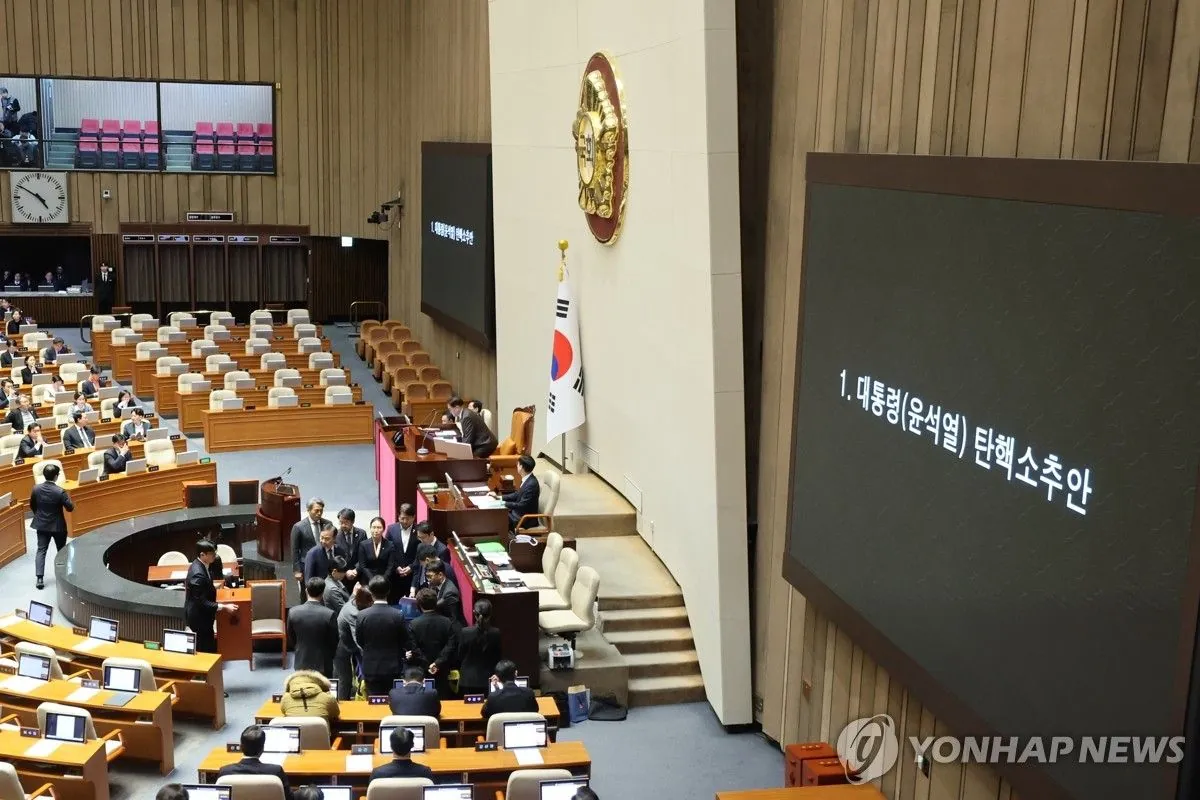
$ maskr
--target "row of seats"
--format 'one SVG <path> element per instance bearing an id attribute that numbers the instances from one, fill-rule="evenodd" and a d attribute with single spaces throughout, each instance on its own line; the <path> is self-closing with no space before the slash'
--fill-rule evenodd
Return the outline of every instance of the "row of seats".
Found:
<path id="1" fill-rule="evenodd" d="M 409 328 L 399 321 L 391 320 L 384 322 L 366 320 L 362 324 L 356 350 L 372 368 L 375 378 L 381 381 L 384 391 L 390 394 L 395 408 L 403 411 L 405 403 L 412 401 L 449 400 L 454 394 L 452 383 L 442 379 L 440 371 L 419 341 L 414 339 Z"/>
<path id="2" fill-rule="evenodd" d="M 158 326 L 155 333 L 158 342 L 163 344 L 188 340 L 188 327 L 180 327 L 172 325 Z M 205 340 L 212 342 L 230 339 L 231 332 L 226 326 L 218 324 L 205 325 L 203 331 Z M 310 323 L 303 323 L 292 326 L 292 338 L 299 340 L 305 338 L 318 338 L 318 327 Z M 267 339 L 272 338 L 276 333 L 274 327 L 258 324 L 250 326 L 250 338 Z M 142 332 L 129 328 L 129 332 L 138 333 Z M 36 334 L 26 334 L 31 337 Z"/>
<path id="3" fill-rule="evenodd" d="M 275 369 L 286 365 L 286 357 L 283 353 L 269 350 L 272 343 L 264 339 L 247 339 L 245 343 L 245 355 L 258 357 L 260 361 L 259 369 Z M 322 340 L 314 338 L 304 338 L 297 341 L 296 353 L 309 355 L 308 363 L 310 369 L 322 369 L 335 366 L 333 354 L 322 349 Z M 163 350 L 159 342 L 137 342 L 135 346 L 135 360 L 144 361 L 155 359 L 158 365 L 158 359 L 171 357 L 162 354 Z M 218 352 L 210 352 L 217 350 L 215 343 L 209 340 L 197 340 L 201 347 L 193 349 L 193 356 L 209 359 L 224 355 L 225 359 L 217 358 L 217 363 L 224 361 L 233 361 L 231 356 Z M 183 363 L 179 357 L 173 357 L 180 360 L 165 363 Z M 113 344 L 124 344 L 123 339 Z"/>
<path id="4" fill-rule="evenodd" d="M 231 122 L 197 122 L 193 138 L 193 170 L 211 170 L 272 171 L 274 167 L 273 124 L 241 122 L 235 124 Z"/>
<path id="5" fill-rule="evenodd" d="M 336 385 L 326 387 L 324 397 L 324 406 L 348 405 L 353 404 L 353 393 L 351 387 Z M 288 387 L 273 387 L 268 390 L 268 408 L 278 408 L 297 405 L 296 401 L 286 402 L 280 398 L 297 397 L 295 389 Z M 226 401 L 239 399 L 235 389 L 217 389 L 209 392 L 209 411 L 224 411 Z"/>
<path id="6" fill-rule="evenodd" d="M 302 382 L 301 372 L 296 369 L 284 367 L 274 370 L 272 381 L 273 388 L 294 388 Z M 318 387 L 340 386 L 347 386 L 348 376 L 344 370 L 330 367 L 320 369 L 318 377 Z M 178 375 L 176 384 L 178 393 L 191 394 L 197 390 L 192 385 L 210 380 L 206 375 L 193 372 L 186 372 Z M 225 389 L 236 390 L 240 381 L 253 381 L 254 378 L 249 371 L 235 369 L 224 372 L 222 385 Z M 207 372 L 220 372 L 219 362 L 208 360 L 206 364 Z M 156 373 L 161 376 L 171 375 L 171 371 L 164 371 L 160 368 Z"/>
<path id="7" fill-rule="evenodd" d="M 537 573 L 520 573 L 525 585 L 538 591 L 539 603 L 538 626 L 547 633 L 565 638 L 574 649 L 577 635 L 593 628 L 596 622 L 595 610 L 599 586 L 599 574 L 594 568 L 580 565 L 578 551 L 564 546 L 563 537 L 556 532 L 548 532 L 542 559 L 542 571 Z M 546 476 L 542 476 L 543 487 L 547 485 Z M 552 494 L 557 498 L 557 487 Z"/>
<path id="8" fill-rule="evenodd" d="M 130 316 L 130 328 L 135 331 L 159 328 L 159 321 L 150 313 L 137 313 Z M 101 314 L 92 317 L 92 330 L 96 332 L 110 331 L 120 325 L 116 316 Z M 196 326 L 196 316 L 191 312 L 178 311 L 168 314 L 168 323 L 178 328 Z M 211 311 L 209 315 L 209 323 L 229 328 L 238 325 L 233 314 L 225 311 Z M 274 326 L 274 313 L 266 309 L 259 309 L 250 314 L 249 325 Z M 293 325 L 311 322 L 308 310 L 303 308 L 294 308 L 286 311 L 286 325 Z"/>
<path id="9" fill-rule="evenodd" d="M 85 169 L 103 168 L 108 169 L 158 169 L 160 165 L 160 145 L 159 124 L 157 120 L 146 121 L 106 119 L 84 118 L 81 122 L 76 155 L 76 166 Z"/>

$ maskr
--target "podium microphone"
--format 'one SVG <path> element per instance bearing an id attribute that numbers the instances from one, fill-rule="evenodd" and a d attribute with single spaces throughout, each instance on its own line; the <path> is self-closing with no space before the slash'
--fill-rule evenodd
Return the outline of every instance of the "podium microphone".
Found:
<path id="1" fill-rule="evenodd" d="M 275 481 L 277 485 L 283 484 L 288 476 L 292 473 L 292 467 L 288 467 L 282 475 L 282 476 Z"/>
<path id="2" fill-rule="evenodd" d="M 431 425 L 439 413 L 436 408 L 431 414 L 429 423 L 425 426 L 425 433 L 421 441 L 421 445 L 416 451 L 418 455 L 426 455 L 430 452 L 426 446 L 430 435 Z"/>

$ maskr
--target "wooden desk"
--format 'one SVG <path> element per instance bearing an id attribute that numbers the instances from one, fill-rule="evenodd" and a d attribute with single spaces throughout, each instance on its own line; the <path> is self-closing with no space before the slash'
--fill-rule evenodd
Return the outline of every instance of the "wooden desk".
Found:
<path id="1" fill-rule="evenodd" d="M 15 498 L 28 499 L 33 487 L 33 464 L 42 462 L 42 458 L 26 459 L 23 464 L 15 465 L 10 463 L 0 465 L 0 494 L 12 491 Z M 80 471 L 87 468 L 87 457 L 93 450 L 77 450 L 72 453 L 65 453 L 55 459 L 61 462 L 64 474 L 70 478 L 77 479 Z M 143 455 L 144 445 L 140 442 L 130 441 L 131 457 L 140 459 Z M 187 447 L 187 441 L 181 437 L 172 441 L 176 453 L 183 452 Z M 97 433 L 97 439 L 102 451 L 111 446 L 109 438 L 102 438 Z"/>
<path id="2" fill-rule="evenodd" d="M 112 366 L 112 338 L 111 331 L 92 331 L 92 356 L 96 364 L 107 366 Z M 244 341 L 250 334 L 249 325 L 233 325 L 227 328 L 231 340 Z M 203 324 L 193 329 L 183 329 L 189 336 L 189 341 L 204 338 Z M 280 325 L 275 327 L 275 331 L 288 338 L 294 338 L 294 331 L 292 325 Z M 150 340 L 156 338 L 156 331 L 141 332 Z M 317 325 L 317 336 L 324 339 L 322 326 Z"/>
<path id="3" fill-rule="evenodd" d="M 82 669 L 96 670 L 107 657 L 137 658 L 149 662 L 158 679 L 175 679 L 174 692 L 178 699 L 174 707 L 176 713 L 188 714 L 212 719 L 213 727 L 218 730 L 225 725 L 225 711 L 223 679 L 219 655 L 203 653 L 185 655 L 159 650 L 148 650 L 142 644 L 123 640 L 114 643 L 98 642 L 73 633 L 72 628 L 57 625 L 45 626 L 14 616 L 0 619 L 0 635 L 9 642 L 25 641 L 51 647 L 60 652 L 71 654 L 70 671 Z"/>
<path id="4" fill-rule="evenodd" d="M 160 414 L 175 415 L 179 414 L 179 401 L 181 396 L 178 391 L 178 376 L 154 376 L 152 383 L 156 411 Z M 204 379 L 211 383 L 211 389 L 224 389 L 224 373 L 204 371 L 205 364 L 201 363 L 194 366 L 193 371 L 203 375 Z M 257 387 L 268 388 L 274 386 L 274 371 L 257 369 L 246 370 L 255 381 Z M 301 387 L 308 386 L 319 387 L 320 369 L 309 369 L 306 362 L 304 367 L 296 367 L 300 373 Z M 199 392 L 207 399 L 208 392 Z M 258 361 L 252 363 L 257 367 Z"/>
<path id="5" fill-rule="evenodd" d="M 113 375 L 118 379 L 131 381 L 138 385 L 139 369 L 142 386 L 148 386 L 148 378 L 155 373 L 157 357 L 139 360 L 136 356 L 136 343 L 112 346 L 113 362 Z M 307 367 L 309 354 L 296 352 L 297 348 L 296 340 L 278 338 L 270 343 L 273 352 L 279 352 L 285 356 L 287 366 L 295 368 Z M 216 343 L 219 353 L 224 353 L 238 360 L 253 359 L 253 363 L 258 364 L 260 357 L 246 354 L 244 340 L 228 340 Z M 166 355 L 188 358 L 192 358 L 191 341 L 184 341 L 158 345 L 166 350 Z M 322 338 L 322 351 L 330 352 L 330 342 Z M 335 366 L 338 362 L 338 355 L 334 354 Z"/>
<path id="6" fill-rule="evenodd" d="M 884 795 L 875 787 L 871 785 L 854 786 L 846 785 L 834 786 L 798 787 L 718 792 L 715 796 L 716 800 L 884 800 Z"/>
<path id="7" fill-rule="evenodd" d="M 23 497 L 28 498 L 28 493 L 22 496 L 14 493 L 12 502 L 5 509 L 0 509 L 0 567 L 27 553 L 25 523 L 26 503 Z M 9 490 L 0 489 L 0 494 Z"/>
<path id="8" fill-rule="evenodd" d="M 147 569 L 146 582 L 152 584 L 167 584 L 180 583 L 185 580 L 189 564 L 179 565 L 150 565 Z M 223 571 L 225 576 L 240 576 L 240 567 L 235 565 L 231 567 L 224 567 Z"/>
<path id="9" fill-rule="evenodd" d="M 307 408 L 257 408 L 253 410 L 203 411 L 203 433 L 207 451 L 212 452 L 329 444 L 370 443 L 375 408 L 370 405 L 351 404 L 332 406 L 314 406 Z"/>
<path id="10" fill-rule="evenodd" d="M 12 692 L 5 688 L 4 681 L 0 679 L 0 700 L 5 712 L 18 714 L 22 725 L 37 728 L 37 706 L 43 702 L 63 703 L 89 710 L 100 737 L 115 729 L 121 731 L 126 750 L 121 758 L 152 762 L 158 765 L 162 775 L 168 775 L 174 767 L 173 723 L 171 709 L 173 694 L 160 691 L 141 691 L 123 707 L 111 707 L 103 703 L 115 693 L 104 690 L 83 690 L 78 683 L 62 680 L 49 681 L 28 692 Z M 74 695 L 78 692 L 82 694 L 93 693 L 86 700 Z"/>
<path id="11" fill-rule="evenodd" d="M 95 434 L 97 442 L 108 446 L 108 442 L 114 433 L 118 433 L 126 421 L 118 417 L 114 418 L 102 418 L 101 421 L 91 426 Z M 65 423 L 63 428 L 44 425 L 42 429 L 44 439 L 46 443 L 59 443 L 62 439 L 62 434 L 66 427 Z M 146 419 L 150 427 L 160 427 L 155 414 L 147 412 Z M 32 408 L 36 414 L 43 414 L 50 416 L 48 408 L 36 406 Z"/>
<path id="12" fill-rule="evenodd" d="M 425 764 L 439 777 L 475 784 L 475 798 L 491 800 L 496 790 L 504 788 L 510 774 L 521 767 L 512 753 L 503 749 L 487 752 L 476 752 L 473 747 L 432 749 L 412 757 L 415 762 Z M 317 778 L 334 777 L 338 783 L 351 785 L 361 788 L 366 786 L 370 770 L 347 772 L 345 759 L 351 754 L 345 750 L 309 750 L 285 759 L 282 766 L 293 784 L 318 783 Z M 544 763 L 540 768 L 563 768 L 578 774 L 589 774 L 591 765 L 590 758 L 582 742 L 555 742 L 542 750 Z M 199 781 L 203 783 L 214 782 L 220 768 L 241 759 L 241 753 L 230 753 L 222 746 L 211 751 L 198 766 Z M 391 761 L 391 755 L 374 754 L 371 758 L 372 768 Z"/>
<path id="13" fill-rule="evenodd" d="M 55 750 L 49 755 L 26 756 L 27 749 L 43 740 L 23 737 L 18 732 L 0 730 L 0 760 L 9 762 L 16 768 L 26 791 L 31 791 L 48 782 L 53 785 L 58 800 L 109 800 L 108 768 L 103 740 L 95 740 L 82 744 L 60 742 Z"/>
<path id="14" fill-rule="evenodd" d="M 251 589 L 247 587 L 232 589 L 223 587 L 218 589 L 216 601 L 221 604 L 230 603 L 238 605 L 238 611 L 234 613 L 218 613 L 216 623 L 216 632 L 219 651 L 224 661 L 250 661 L 253 657 L 253 644 L 251 636 L 252 604 Z"/>
<path id="15" fill-rule="evenodd" d="M 217 478 L 216 462 L 179 465 L 166 465 L 154 472 L 146 472 L 133 475 L 121 474 L 110 475 L 108 480 L 82 485 L 70 480 L 65 486 L 75 505 L 75 511 L 66 513 L 69 535 L 73 537 L 107 524 L 130 518 L 139 514 L 186 508 L 183 485 L 187 481 L 202 481 L 215 482 Z"/>
<path id="16" fill-rule="evenodd" d="M 482 704 L 469 704 L 459 700 L 443 700 L 440 718 L 442 735 L 448 738 L 450 745 L 473 746 L 474 737 L 485 733 L 486 725 L 481 714 Z M 356 725 L 360 742 L 378 736 L 378 728 L 383 719 L 392 714 L 388 705 L 372 705 L 363 700 L 339 701 L 340 714 L 339 720 L 334 726 Z M 538 710 L 546 719 L 551 740 L 555 740 L 560 719 L 558 706 L 549 696 L 538 696 Z M 265 724 L 275 718 L 283 716 L 279 703 L 267 701 L 255 712 L 255 722 Z"/>
<path id="17" fill-rule="evenodd" d="M 134 360 L 132 364 L 132 384 L 134 393 L 140 397 L 147 397 L 153 393 L 154 379 L 157 375 L 157 357 L 152 359 Z M 234 363 L 238 363 L 241 370 L 250 367 L 258 368 L 260 364 L 260 356 L 249 355 L 244 353 L 244 342 L 224 342 L 219 345 L 219 352 L 230 356 Z M 186 351 L 179 353 L 168 350 L 168 354 L 180 357 L 187 366 L 186 371 L 203 372 L 207 363 L 205 357 L 191 356 L 190 343 Z M 292 368 L 308 368 L 309 354 L 285 353 L 286 366 Z M 333 353 L 333 365 L 337 367 L 340 363 L 338 354 Z M 328 342 L 325 342 L 324 352 L 329 352 Z"/>
<path id="18" fill-rule="evenodd" d="M 208 393 L 187 393 L 180 395 L 176 392 L 179 429 L 186 434 L 203 432 L 203 412 L 209 409 Z M 319 386 L 314 382 L 310 388 L 304 388 L 304 384 L 294 390 L 298 398 L 298 403 L 310 403 L 312 407 L 324 406 L 326 387 Z M 236 395 L 243 400 L 244 405 L 254 405 L 258 409 L 267 409 L 269 383 L 250 390 L 239 390 Z M 355 383 L 351 388 L 354 401 L 362 400 L 362 387 Z"/>
<path id="19" fill-rule="evenodd" d="M 443 483 L 448 472 L 456 482 L 470 483 L 488 480 L 488 465 L 486 459 L 450 459 L 443 454 L 430 451 L 427 455 L 419 455 L 414 447 L 398 450 L 391 439 L 402 427 L 377 419 L 375 425 L 376 474 L 379 481 L 380 515 L 385 519 L 395 519 L 399 504 L 406 502 L 415 504 L 417 500 L 417 484 L 423 482 Z"/>
<path id="20" fill-rule="evenodd" d="M 473 503 L 472 496 L 465 494 L 467 488 L 487 486 L 483 483 L 463 483 L 459 487 L 464 493 L 464 505 L 458 508 L 448 489 L 439 489 L 429 492 L 419 490 L 416 505 L 418 521 L 428 521 L 440 541 L 448 542 L 451 532 L 456 532 L 465 544 L 478 539 L 504 537 L 508 531 L 509 514 L 506 507 L 480 509 Z M 495 475 L 491 479 L 498 482 L 501 476 Z"/>

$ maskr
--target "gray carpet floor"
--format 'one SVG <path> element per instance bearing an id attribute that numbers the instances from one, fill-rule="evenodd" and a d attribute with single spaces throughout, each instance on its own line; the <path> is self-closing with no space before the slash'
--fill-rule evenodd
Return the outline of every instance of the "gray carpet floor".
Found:
<path id="1" fill-rule="evenodd" d="M 603 800 L 679 799 L 704 800 L 723 790 L 782 786 L 784 764 L 781 752 L 757 733 L 727 734 L 706 702 L 693 704 L 631 709 L 625 722 L 586 722 L 563 731 L 560 738 L 585 742 L 593 761 L 592 785 Z M 331 509 L 346 507 L 369 513 L 379 508 L 371 445 L 331 447 L 304 447 L 216 455 L 220 485 L 232 479 L 270 477 L 292 467 L 292 481 L 299 485 L 304 496 L 320 495 Z M 276 656 L 262 654 L 253 673 L 241 662 L 225 667 L 228 724 L 222 732 L 191 722 L 176 723 L 176 768 L 168 781 L 194 782 L 198 763 L 211 749 L 237 739 L 238 732 L 252 721 L 253 712 L 271 693 L 280 691 L 286 674 Z M 34 589 L 33 554 L 36 543 L 30 534 L 28 554 L 0 569 L 0 609 L 26 608 L 29 600 L 54 597 L 53 572 L 48 569 L 47 589 L 41 593 Z M 385 413 L 392 410 L 390 403 L 354 352 L 347 326 L 326 326 L 326 334 L 357 382 L 364 386 L 364 398 Z M 117 761 L 111 776 L 113 800 L 150 800 L 165 780 L 152 769 L 142 769 Z M 83 347 L 75 329 L 57 331 L 73 348 Z M 192 449 L 203 449 L 203 438 L 191 437 Z"/>

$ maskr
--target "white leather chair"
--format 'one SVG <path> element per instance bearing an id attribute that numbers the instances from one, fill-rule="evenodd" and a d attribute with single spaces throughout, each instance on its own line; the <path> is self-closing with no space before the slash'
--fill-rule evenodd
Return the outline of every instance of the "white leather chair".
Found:
<path id="1" fill-rule="evenodd" d="M 132 314 L 130 320 L 130 327 L 133 331 L 140 332 L 144 332 L 150 329 L 156 329 L 158 326 L 158 322 L 153 315 L 144 313 Z"/>
<path id="2" fill-rule="evenodd" d="M 217 324 L 208 324 L 203 330 L 205 338 L 215 342 L 218 338 L 223 339 L 229 338 L 230 334 L 228 328 L 223 325 Z"/>
<path id="3" fill-rule="evenodd" d="M 51 782 L 42 784 L 31 793 L 26 793 L 23 788 L 16 768 L 10 762 L 0 762 L 0 800 L 33 800 L 37 798 L 56 798 Z"/>
<path id="4" fill-rule="evenodd" d="M 109 332 L 111 345 L 124 345 L 128 339 L 141 335 L 129 327 L 118 327 Z"/>
<path id="5" fill-rule="evenodd" d="M 275 352 L 266 352 L 261 355 L 260 360 L 260 369 L 273 371 L 281 368 L 286 367 L 286 358 L 283 354 Z"/>
<path id="6" fill-rule="evenodd" d="M 326 720 L 322 717 L 310 716 L 291 716 L 289 717 L 277 717 L 270 720 L 269 725 L 275 727 L 281 726 L 296 727 L 300 728 L 300 751 L 339 749 L 341 739 L 331 743 L 330 729 Z"/>
<path id="7" fill-rule="evenodd" d="M 199 373 L 190 372 L 181 374 L 177 378 L 177 392 L 181 394 L 188 394 L 193 393 L 192 384 L 206 380 L 205 376 Z"/>
<path id="8" fill-rule="evenodd" d="M 293 388 L 298 385 L 302 376 L 299 370 L 285 367 L 275 371 L 273 378 L 273 385 L 277 387 L 289 386 L 288 380 L 291 379 Z"/>
<path id="9" fill-rule="evenodd" d="M 172 680 L 163 681 L 161 684 L 157 682 L 151 665 L 147 660 L 127 657 L 109 657 L 102 660 L 101 669 L 101 675 L 105 668 L 110 666 L 134 669 L 138 670 L 140 674 L 140 686 L 142 691 L 163 690 L 169 690 L 176 682 Z"/>
<path id="10" fill-rule="evenodd" d="M 221 559 L 223 566 L 231 566 L 237 563 L 239 559 L 232 547 L 227 544 L 221 543 L 217 543 L 216 548 L 218 557 Z"/>
<path id="11" fill-rule="evenodd" d="M 52 411 L 52 415 L 55 419 L 55 424 L 69 424 L 71 421 L 70 417 L 73 407 L 73 403 L 58 403 L 53 405 Z"/>
<path id="12" fill-rule="evenodd" d="M 219 348 L 215 341 L 207 338 L 194 340 L 191 343 L 191 355 L 195 357 L 206 357 L 217 353 Z"/>
<path id="13" fill-rule="evenodd" d="M 135 360 L 143 361 L 158 357 L 161 353 L 162 348 L 158 342 L 149 341 L 151 342 L 142 341 L 135 344 Z"/>
<path id="14" fill-rule="evenodd" d="M 228 363 L 233 363 L 232 357 L 225 353 L 217 353 L 209 355 L 205 358 L 205 369 L 209 372 L 217 372 L 222 369 L 221 364 Z"/>
<path id="15" fill-rule="evenodd" d="M 159 556 L 157 563 L 158 566 L 162 566 L 189 565 L 190 561 L 185 554 L 179 551 L 168 551 Z"/>
<path id="16" fill-rule="evenodd" d="M 231 793 L 233 800 L 284 800 L 285 796 L 283 785 L 278 777 L 271 775 L 227 775 L 216 779 L 216 785 L 233 787 Z"/>
<path id="17" fill-rule="evenodd" d="M 48 346 L 52 338 L 40 331 L 36 331 L 22 335 L 22 341 L 24 349 L 29 350 L 40 350 Z"/>
<path id="18" fill-rule="evenodd" d="M 328 382 L 331 377 L 341 376 L 344 383 L 346 380 L 346 372 L 342 369 L 329 367 L 331 368 L 322 368 L 319 374 L 319 386 L 329 386 Z"/>
<path id="19" fill-rule="evenodd" d="M 297 353 L 303 353 L 311 354 L 322 350 L 322 341 L 316 337 L 304 337 L 297 340 Z"/>
<path id="20" fill-rule="evenodd" d="M 293 338 L 298 339 L 308 337 L 316 338 L 317 334 L 317 327 L 307 321 L 293 324 Z"/>
<path id="21" fill-rule="evenodd" d="M 560 494 L 560 474 L 551 470 L 545 470 L 536 476 L 540 483 L 539 502 L 539 513 L 552 517 Z"/>
<path id="22" fill-rule="evenodd" d="M 28 642 L 17 641 L 13 646 L 14 652 L 18 657 L 23 654 L 39 656 L 50 659 L 50 676 L 52 680 L 64 680 L 68 677 L 62 672 L 60 657 L 53 649 L 47 646 Z M 86 670 L 76 674 L 81 675 L 86 674 Z"/>
<path id="23" fill-rule="evenodd" d="M 579 556 L 575 550 L 563 547 L 555 572 L 553 589 L 538 589 L 539 601 L 539 611 L 562 610 L 571 608 L 570 600 L 571 594 L 579 568 Z"/>
<path id="24" fill-rule="evenodd" d="M 53 387 L 49 384 L 42 384 L 33 387 L 31 394 L 31 399 L 34 406 L 39 406 L 43 403 L 52 398 Z"/>
<path id="25" fill-rule="evenodd" d="M 46 730 L 46 718 L 49 713 L 58 713 L 85 717 L 84 741 L 90 741 L 99 739 L 104 741 L 106 759 L 110 763 L 122 753 L 124 749 L 119 730 L 114 730 L 102 737 L 98 736 L 90 712 L 84 708 L 51 702 L 42 702 L 36 709 L 39 730 L 44 737 Z"/>
<path id="26" fill-rule="evenodd" d="M 235 390 L 237 380 L 245 380 L 253 378 L 249 372 L 244 370 L 232 370 L 224 374 L 224 389 Z"/>
<path id="27" fill-rule="evenodd" d="M 171 367 L 177 365 L 182 365 L 183 361 L 180 357 L 169 355 L 156 358 L 155 376 L 169 376 L 173 374 Z"/>
<path id="28" fill-rule="evenodd" d="M 274 318 L 272 312 L 266 309 L 259 309 L 251 312 L 249 320 L 251 325 L 261 325 L 272 326 Z"/>
<path id="29" fill-rule="evenodd" d="M 56 465 L 60 471 L 55 483 L 60 486 L 65 485 L 67 479 L 65 473 L 62 468 L 62 462 L 57 459 L 47 459 L 34 463 L 32 467 L 32 473 L 35 485 L 47 482 L 43 472 L 49 465 Z"/>
<path id="30" fill-rule="evenodd" d="M 541 559 L 542 571 L 537 573 L 520 573 L 522 579 L 527 587 L 531 589 L 553 589 L 555 572 L 564 546 L 563 536 L 556 532 L 552 532 L 547 535 L 546 542 Z"/>
<path id="31" fill-rule="evenodd" d="M 173 336 L 182 332 L 179 328 L 172 325 L 160 326 L 157 330 L 156 339 L 161 344 L 165 344 L 171 341 Z"/>
<path id="32" fill-rule="evenodd" d="M 120 417 L 119 412 L 115 412 L 115 405 L 117 401 L 117 398 L 113 397 L 102 400 L 100 404 L 100 412 L 102 418 L 107 418 Z"/>
<path id="33" fill-rule="evenodd" d="M 268 390 L 268 408 L 279 408 L 279 398 L 286 396 L 295 396 L 295 390 L 289 387 L 273 387 Z"/>
<path id="34" fill-rule="evenodd" d="M 414 727 L 421 726 L 424 730 L 424 738 L 426 750 L 436 749 L 442 746 L 439 719 L 431 716 L 407 715 L 389 715 L 384 717 L 379 727 L 392 726 L 405 726 Z"/>
<path id="35" fill-rule="evenodd" d="M 292 325 L 307 323 L 311 320 L 308 309 L 304 308 L 295 308 L 287 310 L 287 324 Z"/>
<path id="36" fill-rule="evenodd" d="M 227 328 L 235 326 L 235 318 L 232 313 L 224 311 L 215 311 L 210 314 L 210 324 L 222 326 Z"/>
<path id="37" fill-rule="evenodd" d="M 253 338 L 271 339 L 274 335 L 274 330 L 270 325 L 256 324 L 252 324 L 250 327 L 250 336 Z"/>
<path id="38" fill-rule="evenodd" d="M 268 351 L 270 346 L 270 342 L 263 338 L 251 337 L 246 340 L 244 350 L 247 355 L 259 355 Z"/>
<path id="39" fill-rule="evenodd" d="M 91 330 L 95 333 L 102 332 L 113 329 L 117 321 L 116 316 L 104 314 L 93 315 L 91 323 Z"/>
<path id="40" fill-rule="evenodd" d="M 422 800 L 424 796 L 424 787 L 433 786 L 433 781 L 423 778 L 378 778 L 369 782 L 366 796 L 366 800 Z"/>
<path id="41" fill-rule="evenodd" d="M 322 352 L 314 352 L 309 354 L 308 365 L 309 369 L 320 370 L 335 367 L 334 356 L 328 352 L 320 351 Z"/>
<path id="42" fill-rule="evenodd" d="M 325 391 L 325 405 L 335 405 L 349 403 L 353 403 L 353 394 L 351 388 L 346 386 L 328 386 Z M 339 400 L 338 398 L 344 398 Z"/>
<path id="43" fill-rule="evenodd" d="M 236 391 L 226 389 L 219 389 L 210 391 L 209 396 L 209 411 L 219 411 L 223 410 L 222 405 L 223 401 L 227 399 L 233 399 L 237 397 Z"/>
<path id="44" fill-rule="evenodd" d="M 196 318 L 191 312 L 183 311 L 177 311 L 169 313 L 168 318 L 169 324 L 182 329 L 189 321 L 191 327 L 195 327 L 196 323 Z"/>
<path id="45" fill-rule="evenodd" d="M 534 721 L 545 722 L 545 717 L 537 712 L 502 712 L 490 716 L 486 727 L 485 741 L 502 742 L 504 724 L 510 722 L 530 722 Z"/>
<path id="46" fill-rule="evenodd" d="M 12 433 L 4 436 L 0 436 L 0 457 L 13 455 L 18 452 L 20 442 L 23 437 L 24 433 Z"/>
<path id="47" fill-rule="evenodd" d="M 104 466 L 104 450 L 97 449 L 87 454 L 87 468 L 98 468 L 103 470 Z"/>
<path id="48" fill-rule="evenodd" d="M 75 363 L 68 363 L 59 365 L 59 374 L 62 378 L 65 385 L 72 386 L 89 374 L 89 368 L 87 364 Z"/>
<path id="49" fill-rule="evenodd" d="M 488 429 L 495 433 L 494 420 L 494 415 L 490 409 L 484 408 L 481 415 Z"/>
<path id="50" fill-rule="evenodd" d="M 549 769 L 520 769 L 510 773 L 505 791 L 503 795 L 503 800 L 541 800 L 541 782 L 546 781 L 569 779 L 573 776 L 568 770 L 557 768 Z"/>
<path id="51" fill-rule="evenodd" d="M 565 638 L 574 650 L 576 635 L 594 628 L 596 619 L 595 610 L 599 584 L 599 575 L 593 567 L 585 566 L 579 568 L 570 596 L 571 603 L 569 609 L 540 611 L 538 617 L 539 627 L 547 633 Z"/>
<path id="52" fill-rule="evenodd" d="M 148 466 L 159 466 L 172 465 L 176 463 L 176 453 L 172 442 L 168 439 L 147 440 L 144 445 L 144 456 Z"/>

